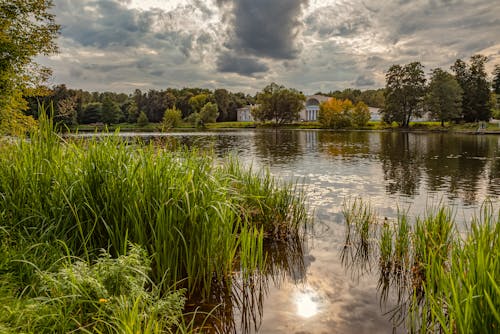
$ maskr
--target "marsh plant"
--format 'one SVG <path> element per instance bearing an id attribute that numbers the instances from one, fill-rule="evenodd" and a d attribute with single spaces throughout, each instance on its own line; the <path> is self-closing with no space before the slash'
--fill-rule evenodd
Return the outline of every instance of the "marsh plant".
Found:
<path id="1" fill-rule="evenodd" d="M 381 303 L 385 303 L 391 291 L 396 295 L 398 306 L 390 312 L 393 321 L 400 326 L 405 321 L 408 332 L 433 333 L 492 333 L 500 330 L 500 285 L 498 279 L 500 275 L 500 210 L 495 211 L 491 202 L 484 202 L 479 216 L 466 223 L 467 231 L 459 230 L 453 213 L 449 208 L 441 207 L 429 210 L 423 218 L 417 217 L 412 223 L 406 213 L 400 212 L 395 222 L 385 219 L 379 224 L 375 218 L 369 226 L 369 237 L 365 236 L 366 212 L 372 212 L 369 202 L 357 201 L 350 207 L 344 207 L 346 226 L 346 245 L 356 243 L 351 248 L 358 250 L 369 250 L 369 255 L 363 251 L 351 252 L 352 262 L 366 268 L 368 263 L 377 262 L 379 275 L 379 290 Z M 346 256 L 343 250 L 342 259 Z"/>
<path id="2" fill-rule="evenodd" d="M 287 242 L 299 238 L 307 219 L 303 192 L 294 185 L 276 182 L 267 171 L 256 172 L 243 168 L 234 157 L 216 161 L 210 153 L 182 148 L 173 151 L 152 144 L 146 145 L 126 142 L 116 135 L 87 139 L 63 138 L 53 131 L 54 125 L 42 110 L 37 131 L 33 132 L 29 140 L 18 140 L 0 145 L 0 208 L 2 239 L 2 248 L 8 256 L 0 260 L 0 269 L 14 286 L 7 296 L 38 295 L 34 285 L 39 273 L 47 270 L 57 274 L 44 276 L 47 284 L 59 282 L 63 276 L 97 278 L 95 268 L 108 266 L 108 271 L 116 267 L 112 261 L 123 261 L 128 254 L 131 243 L 138 246 L 130 251 L 133 259 L 140 248 L 148 260 L 142 263 L 138 271 L 147 272 L 148 287 L 158 286 L 166 291 L 185 291 L 185 296 L 207 298 L 211 293 L 212 285 L 230 284 L 234 272 L 242 273 L 243 277 L 252 277 L 252 272 L 265 266 L 264 242 L 271 241 Z M 136 298 L 129 306 L 150 313 L 139 295 L 131 294 L 129 298 Z M 72 295 L 75 291 L 65 290 L 59 295 L 45 294 L 45 298 L 52 298 L 66 303 L 65 293 Z M 65 269 L 62 259 L 68 257 L 81 259 Z M 103 294 L 85 288 L 94 299 Z M 90 302 L 81 307 L 108 307 Z M 101 257 L 103 248 L 111 258 Z M 63 290 L 53 286 L 46 291 Z M 82 327 L 87 320 L 78 320 Z"/>

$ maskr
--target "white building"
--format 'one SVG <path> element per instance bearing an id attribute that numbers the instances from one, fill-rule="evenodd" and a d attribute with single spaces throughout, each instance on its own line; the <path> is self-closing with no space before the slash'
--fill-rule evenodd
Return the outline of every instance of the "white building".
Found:
<path id="1" fill-rule="evenodd" d="M 254 106 L 255 105 L 247 105 L 247 106 L 240 108 L 237 109 L 237 121 L 242 122 L 250 122 L 254 121 L 254 119 L 251 113 L 251 111 Z"/>
<path id="2" fill-rule="evenodd" d="M 320 104 L 330 99 L 330 97 L 319 95 L 314 95 L 310 96 L 306 96 L 306 100 L 304 103 L 304 107 L 299 113 L 299 120 L 304 121 L 317 121 L 319 114 Z M 255 121 L 251 113 L 252 108 L 256 105 L 248 105 L 237 109 L 237 121 Z"/>
<path id="3" fill-rule="evenodd" d="M 326 96 L 320 95 L 314 95 L 310 96 L 306 96 L 306 100 L 304 104 L 304 108 L 300 111 L 299 116 L 300 121 L 317 121 L 319 114 L 320 104 L 330 99 L 331 98 Z"/>
<path id="4" fill-rule="evenodd" d="M 370 121 L 380 121 L 382 120 L 382 116 L 380 112 L 380 108 L 370 107 L 369 106 L 370 117 Z"/>

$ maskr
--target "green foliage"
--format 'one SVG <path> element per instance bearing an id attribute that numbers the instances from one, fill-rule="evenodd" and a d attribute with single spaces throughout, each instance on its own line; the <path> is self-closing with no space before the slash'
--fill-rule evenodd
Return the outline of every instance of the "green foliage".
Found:
<path id="1" fill-rule="evenodd" d="M 189 105 L 191 108 L 192 112 L 196 113 L 200 113 L 203 107 L 209 102 L 210 98 L 211 97 L 207 94 L 201 94 L 194 96 L 189 99 Z"/>
<path id="2" fill-rule="evenodd" d="M 277 184 L 268 173 L 257 174 L 243 169 L 234 159 L 215 163 L 214 158 L 196 151 L 164 151 L 153 146 L 129 145 L 116 136 L 78 142 L 60 143 L 60 138 L 52 132 L 50 122 L 41 116 L 39 131 L 33 134 L 30 142 L 16 142 L 3 146 L 0 158 L 0 187 L 2 194 L 0 210 L 7 228 L 25 238 L 34 238 L 40 243 L 63 239 L 71 254 L 92 260 L 100 248 L 108 249 L 113 256 L 124 255 L 130 242 L 137 244 L 144 248 L 152 258 L 151 276 L 156 285 L 163 282 L 168 286 L 185 286 L 190 294 L 209 296 L 213 283 L 226 281 L 235 269 L 236 259 L 252 264 L 261 260 L 249 258 L 259 253 L 254 246 L 246 245 L 249 253 L 242 253 L 240 236 L 243 232 L 256 246 L 262 242 L 259 238 L 286 239 L 297 235 L 306 218 L 303 198 L 294 186 Z"/>
<path id="3" fill-rule="evenodd" d="M 500 96 L 500 64 L 496 64 L 494 70 L 492 74 L 493 76 L 493 83 L 492 81 L 493 92 L 498 96 Z"/>
<path id="4" fill-rule="evenodd" d="M 379 259 L 379 291 L 382 300 L 386 300 L 390 289 L 394 290 L 399 305 L 392 312 L 391 318 L 407 322 L 406 328 L 411 332 L 428 333 L 432 332 L 455 333 L 490 333 L 497 332 L 500 324 L 500 286 L 497 278 L 500 271 L 500 211 L 495 212 L 491 202 L 486 201 L 483 205 L 479 216 L 466 224 L 467 230 L 460 230 L 456 224 L 451 210 L 443 207 L 431 211 L 422 219 L 417 218 L 414 223 L 410 223 L 406 214 L 400 213 L 394 225 L 386 219 L 382 225 L 370 224 L 366 228 L 366 205 L 355 202 L 344 209 L 346 221 L 346 248 L 342 254 L 344 260 L 351 253 L 351 260 L 364 267 L 370 263 L 373 255 Z"/>
<path id="5" fill-rule="evenodd" d="M 177 127 L 180 123 L 182 119 L 182 115 L 181 111 L 174 107 L 170 109 L 166 109 L 163 117 L 162 124 L 162 128 L 164 131 L 173 128 Z"/>
<path id="6" fill-rule="evenodd" d="M 280 125 L 294 121 L 298 119 L 300 110 L 303 108 L 303 103 L 305 100 L 305 96 L 301 93 L 294 89 L 288 89 L 275 83 L 272 83 L 266 87 L 256 96 L 258 106 L 252 110 L 252 114 L 255 119 L 261 121 L 272 121 L 276 125 Z"/>
<path id="7" fill-rule="evenodd" d="M 470 64 L 469 66 L 463 61 L 458 58 L 451 68 L 455 73 L 455 77 L 463 91 L 462 102 L 462 118 L 467 122 L 488 121 L 491 117 L 490 94 L 490 87 L 487 78 L 487 74 L 485 70 L 485 64 L 487 61 L 487 57 L 480 55 L 473 55 L 470 59 Z"/>
<path id="8" fill-rule="evenodd" d="M 194 127 L 199 128 L 204 128 L 205 126 L 205 125 L 199 113 L 191 113 L 186 119 L 185 118 L 186 122 L 191 123 Z"/>
<path id="9" fill-rule="evenodd" d="M 437 68 L 432 71 L 431 83 L 430 81 L 427 96 L 425 101 L 430 113 L 434 119 L 441 121 L 441 125 L 444 126 L 444 122 L 459 119 L 461 116 L 462 94 L 463 92 L 457 80 L 449 73 L 438 68 Z"/>
<path id="10" fill-rule="evenodd" d="M 389 123 L 396 122 L 402 127 L 408 127 L 412 117 L 418 117 L 422 116 L 423 106 L 423 100 L 425 92 L 425 77 L 423 67 L 420 62 L 413 62 L 403 66 L 399 65 L 394 65 L 390 67 L 386 74 L 385 105 L 382 111 L 385 122 Z"/>
<path id="11" fill-rule="evenodd" d="M 137 124 L 141 126 L 146 126 L 149 122 L 149 120 L 145 112 L 143 111 L 141 111 L 137 119 Z"/>
<path id="12" fill-rule="evenodd" d="M 365 103 L 361 102 L 358 102 L 351 111 L 350 113 L 350 117 L 353 124 L 354 125 L 358 127 L 362 127 L 367 125 L 371 117 L 368 107 Z"/>
<path id="13" fill-rule="evenodd" d="M 31 95 L 42 92 L 38 87 L 50 76 L 50 70 L 39 66 L 34 62 L 34 58 L 39 55 L 48 55 L 57 51 L 55 40 L 59 27 L 54 20 L 54 15 L 48 12 L 53 5 L 51 0 L 0 0 L 0 53 L 2 57 L 0 61 L 0 122 L 7 122 L 21 124 L 27 121 L 19 114 L 26 106 L 23 96 Z"/>
<path id="14" fill-rule="evenodd" d="M 494 109 L 492 112 L 492 117 L 495 119 L 500 120 L 500 109 Z"/>
<path id="15" fill-rule="evenodd" d="M 219 115 L 217 104 L 209 102 L 202 107 L 200 112 L 199 113 L 201 119 L 203 123 L 204 124 L 211 123 L 215 123 L 217 118 Z"/>
<path id="16" fill-rule="evenodd" d="M 87 124 L 100 122 L 101 118 L 102 108 L 102 103 L 98 102 L 94 102 L 86 105 L 83 109 L 83 111 L 80 117 L 80 123 L 83 124 Z"/>
<path id="17" fill-rule="evenodd" d="M 94 264 L 90 264 L 86 261 L 69 258 L 60 259 L 61 267 L 56 271 L 38 271 L 32 294 L 34 297 L 23 298 L 17 301 L 25 305 L 25 312 L 15 312 L 3 322 L 14 332 L 35 333 L 65 333 L 75 331 L 86 331 L 104 333 L 124 333 L 132 329 L 132 333 L 148 331 L 155 327 L 163 332 L 171 332 L 182 323 L 182 313 L 184 305 L 184 291 L 162 291 L 147 278 L 150 267 L 150 261 L 145 251 L 138 246 L 131 246 L 128 254 L 112 259 L 109 253 L 103 251 Z M 15 303 L 12 299 L 8 303 Z"/>
<path id="18" fill-rule="evenodd" d="M 113 102 L 110 98 L 105 98 L 104 102 L 102 103 L 101 114 L 101 118 L 102 122 L 108 125 L 110 125 L 116 123 L 120 120 L 121 116 L 121 111 L 117 103 Z"/>
<path id="19" fill-rule="evenodd" d="M 30 116 L 26 116 L 19 112 L 19 110 L 23 110 L 26 106 L 25 102 L 20 95 L 20 91 L 16 91 L 10 96 L 5 99 L 9 101 L 2 107 L 0 107 L 0 133 L 3 134 L 19 136 L 24 136 L 28 133 L 36 128 L 36 121 Z"/>

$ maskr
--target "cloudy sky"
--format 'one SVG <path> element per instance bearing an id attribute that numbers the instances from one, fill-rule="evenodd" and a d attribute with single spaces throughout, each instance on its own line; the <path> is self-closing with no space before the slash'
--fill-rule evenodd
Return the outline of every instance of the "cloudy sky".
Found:
<path id="1" fill-rule="evenodd" d="M 55 71 L 51 84 L 66 83 L 69 87 L 95 91 L 131 92 L 137 88 L 143 90 L 187 87 L 224 88 L 253 94 L 272 81 L 310 93 L 355 87 L 362 89 L 384 87 L 384 73 L 390 65 L 421 61 L 428 71 L 436 67 L 447 69 L 457 58 L 466 59 L 477 52 L 491 57 L 487 69 L 490 74 L 494 65 L 500 63 L 500 9 L 496 0 L 230 0 L 54 0 L 53 12 L 62 28 L 59 40 L 60 54 L 38 60 Z"/>

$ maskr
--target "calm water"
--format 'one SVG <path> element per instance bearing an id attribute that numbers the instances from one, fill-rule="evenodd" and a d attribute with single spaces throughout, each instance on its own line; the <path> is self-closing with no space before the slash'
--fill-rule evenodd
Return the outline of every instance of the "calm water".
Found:
<path id="1" fill-rule="evenodd" d="M 458 222 L 466 220 L 474 214 L 485 199 L 490 198 L 495 208 L 500 208 L 500 136 L 371 132 L 336 132 L 308 130 L 273 131 L 242 130 L 240 131 L 177 133 L 169 135 L 168 140 L 178 143 L 213 148 L 218 155 L 223 156 L 229 152 L 235 154 L 246 164 L 256 167 L 268 167 L 275 176 L 288 180 L 296 180 L 306 187 L 311 213 L 314 217 L 315 227 L 306 244 L 292 245 L 293 251 L 277 247 L 268 253 L 270 272 L 256 278 L 245 286 L 235 285 L 232 297 L 215 297 L 214 303 L 225 303 L 217 315 L 225 319 L 220 331 L 255 333 L 391 333 L 395 326 L 387 313 L 396 305 L 390 297 L 386 303 L 381 303 L 377 288 L 377 269 L 366 267 L 362 269 L 346 268 L 339 257 L 344 244 L 342 202 L 359 196 L 369 201 L 381 217 L 395 218 L 398 208 L 414 216 L 423 214 L 427 208 L 443 203 L 454 207 Z M 400 326 L 394 332 L 404 332 Z M 162 135 L 143 135 L 158 137 Z"/>

